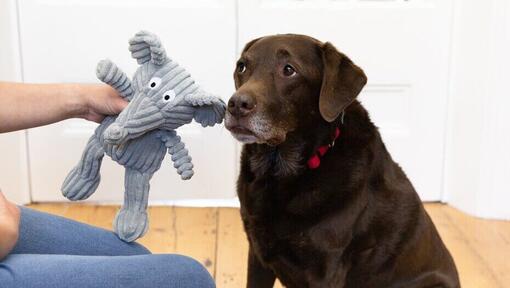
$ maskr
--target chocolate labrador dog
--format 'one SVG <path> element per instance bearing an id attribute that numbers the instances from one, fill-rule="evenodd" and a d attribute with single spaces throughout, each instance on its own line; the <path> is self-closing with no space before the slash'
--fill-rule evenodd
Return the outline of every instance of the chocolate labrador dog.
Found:
<path id="1" fill-rule="evenodd" d="M 226 126 L 235 138 L 244 143 L 241 159 L 241 169 L 238 181 L 238 194 L 241 204 L 241 214 L 249 242 L 248 287 L 272 287 L 276 277 L 287 287 L 459 287 L 459 279 L 454 262 L 406 175 L 390 156 L 375 125 L 371 121 L 367 112 L 356 99 L 367 80 L 363 71 L 330 43 L 323 43 L 304 35 L 278 35 L 255 39 L 245 46 L 234 73 L 236 91 L 229 101 L 226 117 Z"/>

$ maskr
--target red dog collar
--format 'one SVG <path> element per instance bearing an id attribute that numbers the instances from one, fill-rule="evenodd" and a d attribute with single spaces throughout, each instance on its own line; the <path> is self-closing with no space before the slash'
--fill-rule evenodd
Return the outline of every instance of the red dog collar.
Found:
<path id="1" fill-rule="evenodd" d="M 311 156 L 307 162 L 308 168 L 313 169 L 317 169 L 320 165 L 320 161 L 321 163 L 320 157 L 323 157 L 331 147 L 333 147 L 336 141 L 340 135 L 340 129 L 337 127 L 335 130 L 335 134 L 333 138 L 333 140 L 330 144 L 321 146 L 317 149 L 313 156 Z"/>

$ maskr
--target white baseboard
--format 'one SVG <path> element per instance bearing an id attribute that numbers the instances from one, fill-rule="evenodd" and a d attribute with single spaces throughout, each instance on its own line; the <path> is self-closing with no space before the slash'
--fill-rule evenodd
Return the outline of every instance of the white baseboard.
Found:
<path id="1" fill-rule="evenodd" d="M 149 206 L 168 206 L 191 207 L 230 207 L 239 208 L 240 204 L 238 198 L 237 197 L 233 198 L 229 198 L 207 199 L 188 199 L 166 200 L 161 200 L 149 201 Z M 98 202 L 90 201 L 80 202 L 81 204 L 90 205 L 119 205 L 122 203 L 118 201 L 102 201 Z M 68 201 L 67 201 L 61 203 L 71 203 L 73 202 Z"/>
<path id="2" fill-rule="evenodd" d="M 154 201 L 150 201 L 149 205 L 177 206 L 194 207 L 233 207 L 240 208 L 240 203 L 237 197 L 233 198 L 215 199 L 186 199 L 176 200 Z"/>

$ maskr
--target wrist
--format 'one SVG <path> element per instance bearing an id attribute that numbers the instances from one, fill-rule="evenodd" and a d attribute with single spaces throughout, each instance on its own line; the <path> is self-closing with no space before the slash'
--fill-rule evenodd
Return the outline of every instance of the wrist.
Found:
<path id="1" fill-rule="evenodd" d="M 68 118 L 85 118 L 88 112 L 89 108 L 89 103 L 88 98 L 84 84 L 63 84 L 66 91 L 62 94 L 66 99 L 65 103 L 66 103 Z"/>

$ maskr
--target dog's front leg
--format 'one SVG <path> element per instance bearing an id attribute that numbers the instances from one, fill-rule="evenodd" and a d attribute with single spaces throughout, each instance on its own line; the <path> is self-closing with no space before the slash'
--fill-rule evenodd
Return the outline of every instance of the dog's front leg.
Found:
<path id="1" fill-rule="evenodd" d="M 266 267 L 264 267 L 253 252 L 251 246 L 249 250 L 248 261 L 248 273 L 247 288 L 269 288 L 273 287 L 276 277 L 272 270 Z"/>

